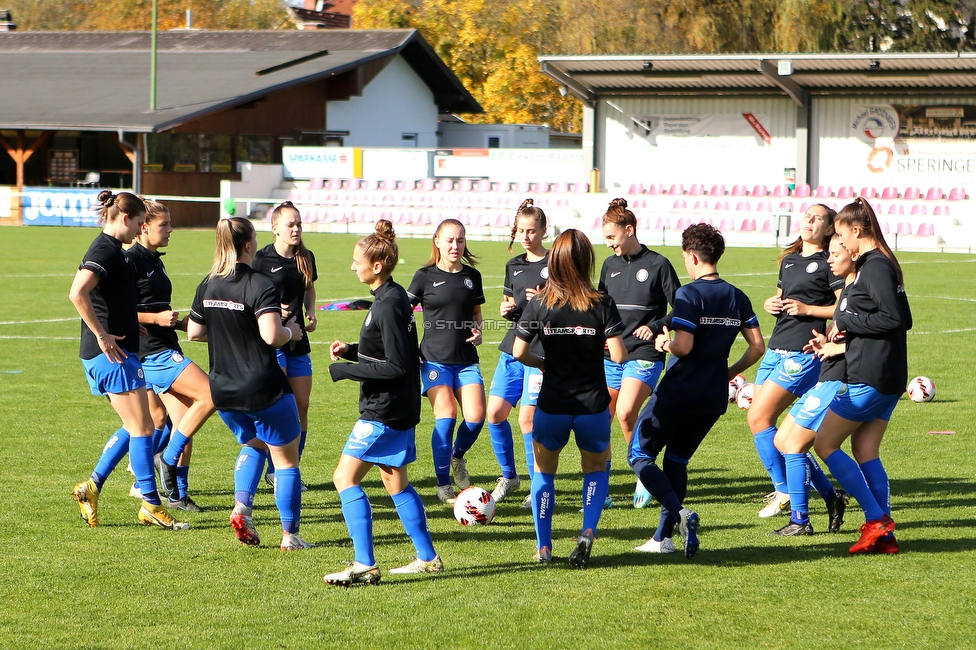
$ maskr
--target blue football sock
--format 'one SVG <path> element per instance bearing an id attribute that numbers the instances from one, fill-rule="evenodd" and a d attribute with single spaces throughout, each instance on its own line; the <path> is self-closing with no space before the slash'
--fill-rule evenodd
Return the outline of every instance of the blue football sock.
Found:
<path id="1" fill-rule="evenodd" d="M 168 443 L 172 429 L 172 422 L 168 414 L 163 428 L 154 430 L 153 439 L 153 455 L 161 453 L 166 447 Z"/>
<path id="2" fill-rule="evenodd" d="M 301 508 L 301 482 L 300 471 L 298 467 L 280 469 L 275 472 L 277 482 L 275 493 L 275 502 L 280 515 L 283 531 L 290 533 L 299 533 Z"/>
<path id="3" fill-rule="evenodd" d="M 523 434 L 523 442 L 525 450 L 526 461 L 528 474 L 531 482 L 535 472 L 534 467 L 534 451 L 532 433 L 528 432 Z"/>
<path id="4" fill-rule="evenodd" d="M 784 457 L 776 448 L 774 444 L 774 438 L 777 430 L 774 425 L 754 435 L 753 440 L 760 458 L 772 481 L 775 491 L 783 493 L 788 492 Z"/>
<path id="5" fill-rule="evenodd" d="M 491 442 L 496 459 L 500 466 L 503 477 L 511 479 L 517 477 L 514 454 L 514 443 L 511 425 L 506 419 L 500 423 L 496 424 L 489 423 L 488 426 Z"/>
<path id="6" fill-rule="evenodd" d="M 407 534 L 415 546 L 417 558 L 423 561 L 432 561 L 436 556 L 422 500 L 412 485 L 408 484 L 404 490 L 392 497 L 395 507 Z"/>
<path id="7" fill-rule="evenodd" d="M 101 490 L 104 482 L 120 461 L 129 451 L 129 443 L 130 433 L 123 428 L 120 428 L 109 438 L 104 447 L 101 455 L 95 467 L 91 477 L 99 491 Z"/>
<path id="8" fill-rule="evenodd" d="M 130 459 L 134 473 L 139 484 L 143 500 L 154 505 L 162 505 L 157 489 L 153 459 L 152 436 L 131 436 L 129 443 Z"/>
<path id="9" fill-rule="evenodd" d="M 857 463 L 839 448 L 829 455 L 824 461 L 834 477 L 846 491 L 854 497 L 863 510 L 866 520 L 870 521 L 882 518 L 885 513 L 878 503 L 861 470 Z"/>
<path id="10" fill-rule="evenodd" d="M 785 453 L 785 463 L 791 507 L 791 522 L 799 524 L 809 523 L 809 483 L 810 479 L 809 466 L 809 461 L 806 453 Z"/>
<path id="11" fill-rule="evenodd" d="M 354 546 L 355 561 L 368 566 L 376 565 L 373 549 L 372 513 L 370 502 L 361 486 L 352 486 L 339 493 L 342 512 L 349 534 Z"/>
<path id="12" fill-rule="evenodd" d="M 301 458 L 303 454 L 306 445 L 307 435 L 307 430 L 302 430 L 300 435 L 299 450 L 299 458 Z"/>
<path id="13" fill-rule="evenodd" d="M 608 493 L 608 472 L 593 472 L 583 475 L 583 517 L 582 532 L 591 528 L 595 534 L 603 509 L 605 500 Z"/>
<path id="14" fill-rule="evenodd" d="M 890 516 L 891 512 L 890 503 L 890 488 L 889 479 L 880 457 L 859 465 L 862 473 L 876 501 L 883 511 Z"/>
<path id="15" fill-rule="evenodd" d="M 248 446 L 243 446 L 235 463 L 234 479 L 235 483 L 235 500 L 247 507 L 253 507 L 253 503 L 265 464 L 266 459 L 270 462 L 267 452 Z"/>
<path id="16" fill-rule="evenodd" d="M 177 495 L 171 495 L 171 500 L 178 500 L 188 496 L 188 482 L 189 466 L 183 465 L 177 465 L 176 470 L 176 475 Z"/>
<path id="17" fill-rule="evenodd" d="M 175 466 L 180 456 L 188 443 L 191 439 L 183 435 L 179 430 L 174 429 L 171 433 L 169 442 L 162 454 L 163 461 L 169 465 Z"/>
<path id="18" fill-rule="evenodd" d="M 452 454 L 455 458 L 463 458 L 465 453 L 471 448 L 477 439 L 484 425 L 484 421 L 472 423 L 462 419 L 462 423 L 458 426 Z"/>
<path id="19" fill-rule="evenodd" d="M 538 549 L 545 547 L 552 549 L 552 518 L 555 506 L 554 474 L 547 474 L 540 472 L 535 472 L 531 483 L 532 509 L 535 525 Z M 602 502 L 599 507 L 602 509 Z"/>
<path id="20" fill-rule="evenodd" d="M 450 476 L 450 464 L 452 440 L 456 418 L 436 418 L 432 432 L 431 444 L 436 478 L 439 486 L 450 485 L 451 481 Z"/>
<path id="21" fill-rule="evenodd" d="M 662 506 L 660 512 L 659 523 L 652 538 L 656 541 L 660 542 L 667 538 L 673 538 L 674 528 L 678 523 L 676 519 L 670 516 L 670 512 L 666 508 Z"/>
<path id="22" fill-rule="evenodd" d="M 808 452 L 806 454 L 810 471 L 810 483 L 824 500 L 828 502 L 834 499 L 836 494 L 833 484 L 827 476 L 812 453 Z"/>

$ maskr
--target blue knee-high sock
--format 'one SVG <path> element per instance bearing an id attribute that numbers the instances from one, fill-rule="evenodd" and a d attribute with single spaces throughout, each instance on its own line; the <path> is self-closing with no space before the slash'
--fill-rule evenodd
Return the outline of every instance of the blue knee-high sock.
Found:
<path id="1" fill-rule="evenodd" d="M 283 531 L 290 533 L 298 533 L 300 525 L 301 503 L 301 480 L 299 467 L 279 469 L 275 472 L 277 483 L 275 493 L 275 502 L 280 515 Z"/>
<path id="2" fill-rule="evenodd" d="M 555 506 L 554 474 L 546 474 L 541 472 L 534 472 L 531 484 L 532 509 L 535 525 L 538 549 L 545 547 L 552 549 L 552 518 Z M 602 503 L 598 504 L 602 511 Z"/>
<path id="3" fill-rule="evenodd" d="M 107 441 L 91 476 L 100 492 L 105 481 L 123 457 L 128 453 L 130 434 L 123 428 L 119 428 Z"/>
<path id="4" fill-rule="evenodd" d="M 162 454 L 163 461 L 169 465 L 175 466 L 179 458 L 186 446 L 189 442 L 190 438 L 181 433 L 178 429 L 173 429 L 171 433 L 170 438 Z"/>
<path id="5" fill-rule="evenodd" d="M 172 422 L 168 414 L 163 428 L 154 430 L 153 439 L 153 455 L 161 453 L 167 446 L 172 430 Z"/>
<path id="6" fill-rule="evenodd" d="M 674 528 L 677 522 L 670 514 L 667 508 L 661 506 L 658 526 L 652 537 L 655 541 L 661 542 L 666 538 L 673 538 Z"/>
<path id="7" fill-rule="evenodd" d="M 843 488 L 855 498 L 864 512 L 866 520 L 870 521 L 882 518 L 885 513 L 878 503 L 861 470 L 857 463 L 839 448 L 829 455 L 824 461 L 834 477 L 839 482 Z"/>
<path id="8" fill-rule="evenodd" d="M 139 484 L 143 500 L 154 505 L 162 505 L 157 489 L 153 459 L 152 436 L 131 436 L 129 443 L 130 459 L 134 473 Z"/>
<path id="9" fill-rule="evenodd" d="M 783 455 L 777 450 L 773 441 L 777 430 L 774 425 L 754 435 L 753 441 L 760 458 L 772 481 L 775 492 L 785 493 L 788 489 Z"/>
<path id="10" fill-rule="evenodd" d="M 608 491 L 608 472 L 597 471 L 585 474 L 583 478 L 583 517 L 582 532 L 591 528 L 595 534 L 602 513 L 604 504 Z"/>
<path id="11" fill-rule="evenodd" d="M 488 427 L 491 441 L 495 456 L 500 466 L 503 477 L 511 479 L 517 477 L 514 454 L 514 443 L 511 425 L 507 420 L 497 424 L 489 423 Z"/>
<path id="12" fill-rule="evenodd" d="M 650 458 L 640 457 L 633 460 L 631 465 L 641 482 L 658 502 L 671 513 L 677 516 L 681 509 L 681 502 L 664 471 Z"/>
<path id="13" fill-rule="evenodd" d="M 269 459 L 267 452 L 247 446 L 243 446 L 235 463 L 234 479 L 235 483 L 235 500 L 247 507 L 252 507 L 254 499 L 265 465 L 265 461 Z"/>
<path id="14" fill-rule="evenodd" d="M 528 474 L 530 478 L 530 483 L 534 476 L 535 472 L 534 467 L 534 451 L 532 433 L 528 432 L 523 434 L 523 441 L 525 452 L 527 468 Z"/>
<path id="15" fill-rule="evenodd" d="M 351 539 L 354 545 L 355 561 L 368 566 L 376 565 L 373 548 L 372 512 L 370 503 L 363 489 L 359 486 L 352 486 L 339 493 L 343 516 Z"/>
<path id="16" fill-rule="evenodd" d="M 404 490 L 392 497 L 397 512 L 404 526 L 406 533 L 414 544 L 418 559 L 425 561 L 432 561 L 436 556 L 422 500 L 412 485 L 408 484 Z"/>
<path id="17" fill-rule="evenodd" d="M 809 500 L 810 466 L 807 454 L 799 453 L 784 453 L 786 471 L 791 507 L 791 522 L 803 525 L 809 523 Z"/>
<path id="18" fill-rule="evenodd" d="M 477 439 L 484 425 L 483 421 L 473 423 L 462 419 L 462 423 L 458 426 L 452 454 L 455 458 L 463 458 L 464 454 L 471 448 Z"/>
<path id="19" fill-rule="evenodd" d="M 833 484 L 827 476 L 814 456 L 811 452 L 807 452 L 807 456 L 810 473 L 810 483 L 824 500 L 828 502 L 834 499 L 836 494 Z"/>
<path id="20" fill-rule="evenodd" d="M 185 465 L 177 465 L 176 470 L 176 475 L 177 495 L 171 495 L 171 499 L 174 500 L 182 499 L 188 495 L 188 482 L 189 466 Z"/>
<path id="21" fill-rule="evenodd" d="M 300 435 L 299 450 L 299 458 L 301 458 L 303 454 L 306 445 L 307 435 L 307 430 L 302 430 Z"/>
<path id="22" fill-rule="evenodd" d="M 431 442 L 435 473 L 437 478 L 438 486 L 450 485 L 450 464 L 452 441 L 456 418 L 438 418 L 433 426 Z"/>
<path id="23" fill-rule="evenodd" d="M 879 457 L 865 463 L 859 465 L 866 482 L 878 504 L 884 512 L 890 516 L 891 511 L 890 504 L 890 486 L 888 476 Z"/>

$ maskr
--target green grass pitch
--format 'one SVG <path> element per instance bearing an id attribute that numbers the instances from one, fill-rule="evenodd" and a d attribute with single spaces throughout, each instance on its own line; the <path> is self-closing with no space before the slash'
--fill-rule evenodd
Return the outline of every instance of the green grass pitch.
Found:
<path id="1" fill-rule="evenodd" d="M 939 390 L 932 404 L 898 403 L 883 448 L 902 551 L 898 556 L 848 556 L 863 515 L 852 503 L 841 535 L 827 535 L 824 507 L 815 495 L 810 499 L 815 536 L 783 539 L 769 535 L 786 520 L 759 520 L 760 497 L 770 489 L 750 438 L 743 412 L 733 407 L 718 423 L 691 463 L 688 504 L 701 514 L 701 551 L 694 560 L 632 552 L 656 526 L 657 512 L 629 508 L 634 478 L 623 457 L 618 424 L 614 425 L 615 462 L 610 486 L 617 506 L 604 513 L 589 570 L 572 570 L 565 561 L 580 527 L 581 475 L 577 452 L 567 447 L 557 482 L 553 565 L 533 564 L 534 536 L 531 515 L 519 507 L 527 482 L 485 528 L 464 529 L 436 499 L 429 449 L 430 411 L 426 401 L 411 478 L 427 504 L 430 530 L 448 571 L 435 577 L 385 577 L 378 587 L 348 590 L 327 586 L 321 579 L 353 556 L 330 475 L 357 413 L 357 384 L 328 380 L 328 341 L 356 339 L 364 313 L 321 311 L 312 353 L 316 371 L 303 476 L 311 489 L 303 497 L 302 535 L 318 548 L 288 555 L 277 550 L 280 531 L 271 491 L 261 485 L 254 515 L 264 541 L 259 549 L 239 545 L 228 525 L 237 445 L 217 416 L 196 435 L 190 481 L 193 496 L 209 512 L 186 517 L 193 529 L 175 533 L 139 527 L 123 461 L 100 498 L 100 528 L 88 529 L 79 518 L 70 488 L 89 474 L 107 437 L 120 424 L 106 401 L 90 395 L 77 355 L 79 323 L 67 296 L 71 278 L 96 231 L 62 228 L 1 228 L 0 239 L 0 645 L 11 648 L 117 648 L 174 646 L 192 648 L 535 647 L 971 647 L 976 611 L 976 486 L 972 456 L 976 311 L 976 258 L 968 255 L 901 254 L 915 323 L 909 335 L 910 374 L 932 376 Z M 307 234 L 305 243 L 317 254 L 319 301 L 369 296 L 349 268 L 354 236 Z M 177 231 L 164 259 L 175 286 L 174 306 L 185 312 L 212 258 L 213 234 L 205 231 Z M 776 249 L 729 249 L 719 266 L 723 276 L 746 291 L 757 310 L 776 285 Z M 384 570 L 411 560 L 413 550 L 374 471 L 363 484 L 373 503 L 377 559 Z M 504 243 L 473 242 L 487 290 L 486 316 L 496 318 L 507 254 Z M 491 489 L 498 471 L 486 430 L 468 456 L 474 484 Z M 404 285 L 429 254 L 428 240 L 401 240 L 403 262 L 394 275 Z M 481 352 L 483 372 L 489 380 L 498 357 L 499 330 L 487 330 Z M 206 369 L 205 345 L 186 342 L 184 351 Z M 678 249 L 664 248 L 681 276 L 686 279 Z M 773 319 L 761 312 L 762 329 L 768 337 Z M 515 442 L 518 464 L 524 470 L 521 442 Z"/>

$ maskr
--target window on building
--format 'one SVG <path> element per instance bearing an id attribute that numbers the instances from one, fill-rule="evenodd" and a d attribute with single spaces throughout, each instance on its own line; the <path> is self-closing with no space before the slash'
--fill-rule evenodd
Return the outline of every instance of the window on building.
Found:
<path id="1" fill-rule="evenodd" d="M 417 147 L 418 141 L 418 133 L 402 133 L 401 138 L 401 142 L 402 146 L 407 147 Z"/>
<path id="2" fill-rule="evenodd" d="M 270 136 L 239 136 L 237 144 L 237 158 L 238 162 L 247 162 L 259 164 L 274 164 L 274 138 Z"/>
<path id="3" fill-rule="evenodd" d="M 487 148 L 500 148 L 501 141 L 501 137 L 496 135 L 489 135 L 487 138 Z"/>
<path id="4" fill-rule="evenodd" d="M 145 171 L 187 172 L 231 172 L 231 135 L 190 134 L 148 134 L 146 158 L 144 167 Z"/>

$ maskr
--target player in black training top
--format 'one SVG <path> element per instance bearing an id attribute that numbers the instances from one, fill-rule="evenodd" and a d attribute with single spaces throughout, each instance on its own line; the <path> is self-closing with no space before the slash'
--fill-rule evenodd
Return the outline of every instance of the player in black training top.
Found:
<path id="1" fill-rule="evenodd" d="M 406 292 L 391 277 L 400 257 L 392 223 L 383 219 L 376 224 L 374 233 L 360 240 L 354 250 L 352 268 L 360 281 L 369 286 L 374 301 L 365 319 L 358 344 L 349 344 L 337 340 L 330 345 L 332 360 L 344 359 L 358 363 L 333 363 L 329 369 L 332 380 L 350 379 L 361 383 L 359 406 L 360 415 L 349 436 L 333 475 L 333 481 L 339 494 L 343 515 L 354 547 L 355 562 L 345 570 L 325 575 L 326 583 L 344 586 L 358 583 L 375 584 L 380 581 L 380 571 L 374 557 L 371 504 L 359 483 L 374 465 L 379 467 L 383 483 L 416 550 L 416 559 L 407 565 L 391 570 L 392 574 L 439 573 L 444 566 L 433 547 L 422 500 L 407 478 L 407 465 L 416 459 L 415 428 L 420 419 L 421 404 L 418 339 L 412 306 Z"/>
<path id="2" fill-rule="evenodd" d="M 276 348 L 304 336 L 301 328 L 292 318 L 285 327 L 281 321 L 281 303 L 277 289 L 271 280 L 251 268 L 258 244 L 255 229 L 247 218 L 220 219 L 217 225 L 217 245 L 211 271 L 197 289 L 187 324 L 189 340 L 208 342 L 211 390 L 215 407 L 242 447 L 235 465 L 235 505 L 229 521 L 240 542 L 257 546 L 260 542 L 252 517 L 253 500 L 268 456 L 273 457 L 276 468 L 275 500 L 282 526 L 281 551 L 303 550 L 313 546 L 299 536 L 301 508 L 301 481 L 298 452 L 300 429 L 296 402 L 287 379 L 277 363 Z"/>
<path id="3" fill-rule="evenodd" d="M 287 343 L 277 350 L 278 363 L 286 372 L 298 407 L 301 430 L 299 457 L 303 454 L 307 437 L 309 404 L 312 385 L 312 367 L 310 355 L 311 350 L 307 334 L 315 331 L 317 324 L 314 281 L 318 280 L 314 254 L 306 248 L 302 239 L 302 220 L 299 212 L 290 201 L 285 201 L 272 211 L 271 222 L 274 241 L 258 251 L 252 263 L 252 267 L 272 279 L 280 294 L 282 305 L 282 318 L 286 321 L 294 317 L 305 334 L 301 339 Z M 269 463 L 266 481 L 273 486 L 274 480 L 274 465 Z"/>
<path id="4" fill-rule="evenodd" d="M 519 207 L 512 230 L 509 253 L 517 237 L 526 252 L 509 260 L 506 266 L 502 300 L 499 310 L 501 317 L 512 323 L 498 348 L 501 352 L 490 386 L 488 404 L 488 427 L 494 452 L 502 471 L 492 495 L 496 502 L 504 500 L 509 492 L 518 488 L 521 484 L 515 465 L 513 433 L 508 418 L 515 405 L 520 403 L 519 424 L 522 432 L 528 473 L 530 477 L 534 474 L 532 435 L 534 413 L 543 378 L 539 369 L 524 366 L 513 358 L 512 349 L 515 338 L 514 327 L 528 302 L 546 283 L 548 276 L 548 251 L 543 244 L 547 231 L 547 217 L 542 209 L 534 206 L 532 199 L 526 199 Z M 532 352 L 542 355 L 541 346 L 536 342 Z M 530 507 L 530 496 L 523 502 L 522 507 Z"/>
<path id="5" fill-rule="evenodd" d="M 791 507 L 791 523 L 773 532 L 782 536 L 812 535 L 814 531 L 809 519 L 809 490 L 811 483 L 825 500 L 829 516 L 828 532 L 838 533 L 850 498 L 844 490 L 836 490 L 822 471 L 812 473 L 808 467 L 818 461 L 810 458 L 809 451 L 813 445 L 817 431 L 826 415 L 829 405 L 838 392 L 846 389 L 845 343 L 841 342 L 828 342 L 825 335 L 814 330 L 815 336 L 803 350 L 816 354 L 821 361 L 821 368 L 817 384 L 802 396 L 784 419 L 776 434 L 775 445 L 784 457 Z M 836 233 L 831 237 L 828 253 L 828 262 L 834 275 L 843 278 L 848 287 L 854 278 L 854 262 L 848 250 L 843 246 L 840 236 Z M 837 310 L 844 302 L 847 290 L 846 285 L 840 294 Z"/>
<path id="6" fill-rule="evenodd" d="M 455 495 L 451 482 L 451 470 L 459 489 L 471 486 L 464 455 L 476 441 L 483 426 L 486 408 L 484 386 L 476 346 L 482 342 L 482 305 L 485 301 L 481 274 L 474 268 L 475 258 L 467 248 L 464 226 L 458 220 L 448 219 L 439 224 L 433 236 L 431 256 L 427 264 L 416 272 L 407 293 L 412 305 L 421 305 L 423 309 L 424 334 L 420 348 L 422 392 L 429 398 L 435 419 L 431 441 L 437 484 L 437 496 L 441 502 L 454 503 Z M 463 419 L 454 439 L 458 403 L 461 407 Z"/>
<path id="7" fill-rule="evenodd" d="M 607 384 L 611 398 L 610 409 L 619 421 L 625 442 L 624 450 L 629 448 L 640 409 L 655 387 L 663 369 L 666 355 L 655 349 L 654 338 L 666 323 L 668 305 L 672 304 L 680 282 L 670 260 L 638 242 L 636 216 L 628 209 L 626 199 L 613 199 L 603 218 L 602 231 L 607 245 L 615 254 L 604 261 L 599 280 L 599 290 L 613 297 L 624 323 L 624 342 L 627 349 L 627 361 L 620 365 L 605 357 L 604 364 Z M 636 509 L 650 505 L 650 494 L 637 480 L 632 503 Z M 613 505 L 609 497 L 606 506 Z"/>
<path id="8" fill-rule="evenodd" d="M 580 230 L 569 229 L 557 236 L 550 254 L 548 283 L 526 306 L 517 325 L 513 354 L 522 364 L 545 370 L 545 378 L 539 395 L 533 430 L 535 470 L 531 485 L 532 506 L 537 538 L 537 560 L 547 564 L 552 558 L 552 517 L 555 505 L 554 479 L 560 453 L 574 430 L 580 452 L 583 473 L 583 523 L 576 547 L 569 556 L 569 563 L 582 569 L 587 565 L 608 490 L 606 466 L 609 456 L 611 415 L 608 408 L 610 401 L 603 369 L 604 349 L 608 351 L 612 362 L 621 363 L 627 359 L 622 337 L 624 326 L 612 298 L 594 289 L 590 280 L 595 262 L 594 250 L 587 237 Z M 537 337 L 542 344 L 543 356 L 533 353 L 529 344 Z"/>
<path id="9" fill-rule="evenodd" d="M 639 416 L 629 455 L 630 464 L 640 480 L 662 506 L 659 525 L 652 538 L 635 550 L 656 553 L 674 553 L 673 528 L 679 522 L 686 557 L 692 558 L 698 551 L 698 514 L 681 506 L 687 491 L 687 465 L 712 426 L 728 407 L 728 381 L 755 363 L 763 356 L 764 344 L 758 321 L 747 296 L 740 290 L 720 278 L 716 266 L 726 247 L 722 234 L 708 224 L 694 224 L 682 233 L 682 251 L 685 267 L 692 281 L 678 289 L 672 311 L 673 341 L 667 326 L 655 341 L 657 350 L 671 354 L 674 360 Z M 733 365 L 728 364 L 731 347 L 740 333 L 749 347 Z M 656 461 L 663 452 L 663 463 L 659 467 Z"/>
<path id="10" fill-rule="evenodd" d="M 757 371 L 753 400 L 746 415 L 757 452 L 772 481 L 773 491 L 765 496 L 766 504 L 757 515 L 764 518 L 790 513 L 784 458 L 774 445 L 777 419 L 797 398 L 816 384 L 820 370 L 820 361 L 816 354 L 803 351 L 814 329 L 820 334 L 826 331 L 826 321 L 833 316 L 833 308 L 844 281 L 832 273 L 827 262 L 827 247 L 834 230 L 835 211 L 818 203 L 807 210 L 802 220 L 800 236 L 779 255 L 779 277 L 776 294 L 764 301 L 764 309 L 777 319 L 767 345 L 767 351 Z M 820 475 L 824 474 L 818 463 L 811 462 L 810 471 Z M 818 476 L 817 481 L 827 481 L 826 476 Z"/>
<path id="11" fill-rule="evenodd" d="M 172 284 L 166 272 L 159 249 L 168 246 L 173 228 L 169 210 L 162 203 L 146 201 L 147 216 L 133 245 L 126 250 L 126 256 L 132 262 L 136 275 L 138 299 L 138 319 L 149 334 L 140 339 L 139 355 L 145 376 L 154 423 L 154 451 L 161 453 L 157 461 L 160 471 L 162 487 L 169 497 L 168 507 L 195 512 L 203 511 L 188 495 L 188 477 L 193 437 L 215 410 L 211 396 L 209 378 L 203 370 L 184 355 L 178 340 L 177 329 L 186 330 L 186 324 L 172 308 Z"/>
<path id="12" fill-rule="evenodd" d="M 835 226 L 845 247 L 856 257 L 855 276 L 827 334 L 828 340 L 846 340 L 847 391 L 836 395 L 818 432 L 814 448 L 838 481 L 858 502 L 865 514 L 866 522 L 861 528 L 861 537 L 850 549 L 851 553 L 879 552 L 894 554 L 898 549 L 893 533 L 896 524 L 891 517 L 889 479 L 880 459 L 880 445 L 890 417 L 908 381 L 907 354 L 907 330 L 913 326 L 901 268 L 885 240 L 873 210 L 862 197 L 840 210 Z M 853 458 L 839 448 L 849 436 L 852 440 Z"/>
<path id="13" fill-rule="evenodd" d="M 122 426 L 109 440 L 90 478 L 74 487 L 72 493 L 80 508 L 82 518 L 92 527 L 98 526 L 98 498 L 104 481 L 124 454 L 126 439 L 134 474 L 140 486 L 142 502 L 138 515 L 140 523 L 173 530 L 189 528 L 187 524 L 175 521 L 160 500 L 153 467 L 153 423 L 149 410 L 144 373 L 138 358 L 140 329 L 137 313 L 136 277 L 133 265 L 123 252 L 122 245 L 133 240 L 147 215 L 143 199 L 127 192 L 116 194 L 106 190 L 98 194 L 103 230 L 90 246 L 72 283 L 69 298 L 82 318 L 80 354 L 92 394 L 107 396 L 112 406 L 122 420 Z"/>

